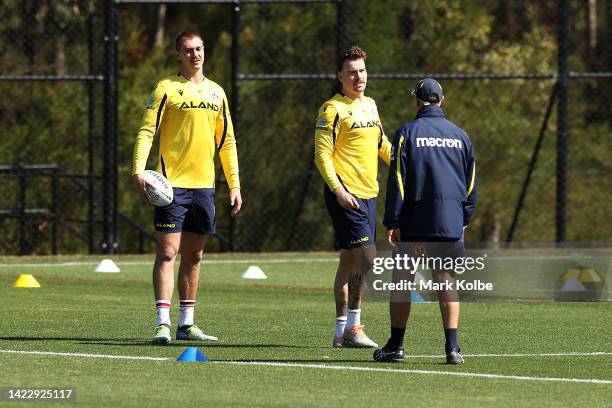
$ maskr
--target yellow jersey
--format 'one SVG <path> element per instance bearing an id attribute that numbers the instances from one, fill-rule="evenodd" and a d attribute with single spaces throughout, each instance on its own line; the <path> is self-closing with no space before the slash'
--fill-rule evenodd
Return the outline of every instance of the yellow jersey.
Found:
<path id="1" fill-rule="evenodd" d="M 240 188 L 236 143 L 227 100 L 225 93 L 219 85 L 207 78 L 200 84 L 196 84 L 186 79 L 180 74 L 164 77 L 157 83 L 150 97 L 143 118 L 143 123 L 137 135 L 134 150 L 132 174 L 143 174 L 155 134 L 159 134 L 159 154 L 157 171 L 163 174 L 174 187 L 191 188 L 214 188 L 215 181 L 214 154 L 218 151 L 225 176 L 230 188 Z"/>
<path id="2" fill-rule="evenodd" d="M 359 198 L 368 199 L 376 197 L 379 189 L 377 178 L 379 155 L 388 166 L 390 159 L 391 146 L 383 130 L 375 102 L 372 98 L 364 97 L 362 101 L 352 99 L 337 93 L 333 98 L 325 102 L 319 109 L 315 132 L 315 162 L 323 178 L 332 192 L 341 184 L 351 194 Z"/>

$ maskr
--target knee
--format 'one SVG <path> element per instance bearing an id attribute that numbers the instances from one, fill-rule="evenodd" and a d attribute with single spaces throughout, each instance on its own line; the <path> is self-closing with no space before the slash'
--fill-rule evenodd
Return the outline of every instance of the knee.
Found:
<path id="1" fill-rule="evenodd" d="M 158 263 L 163 263 L 174 262 L 178 253 L 178 249 L 168 245 L 163 245 L 165 246 L 158 247 L 156 256 Z"/>
<path id="2" fill-rule="evenodd" d="M 362 269 L 365 271 L 369 271 L 373 268 L 374 262 L 375 254 L 369 252 L 365 254 L 364 255 L 362 259 Z"/>
<path id="3" fill-rule="evenodd" d="M 434 270 L 433 272 L 432 270 L 432 276 L 433 280 L 437 283 L 441 283 L 454 282 L 454 280 L 453 276 L 449 273 L 445 271 L 438 271 Z"/>
<path id="4" fill-rule="evenodd" d="M 203 256 L 203 251 L 201 250 L 194 250 L 190 251 L 183 251 L 181 254 L 181 261 L 190 265 L 198 265 L 201 263 Z"/>
<path id="5" fill-rule="evenodd" d="M 361 255 L 361 260 L 362 268 L 367 271 L 371 270 L 374 264 L 375 259 L 377 254 L 376 249 L 376 245 L 369 245 L 362 248 Z"/>

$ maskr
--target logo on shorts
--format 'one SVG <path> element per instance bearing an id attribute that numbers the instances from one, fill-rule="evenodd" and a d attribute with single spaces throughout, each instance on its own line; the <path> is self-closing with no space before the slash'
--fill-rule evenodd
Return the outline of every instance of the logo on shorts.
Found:
<path id="1" fill-rule="evenodd" d="M 177 226 L 173 223 L 157 223 L 155 226 L 159 228 L 174 228 Z"/>
<path id="2" fill-rule="evenodd" d="M 349 244 L 352 245 L 358 244 L 369 241 L 369 238 L 370 237 L 366 236 L 352 241 L 351 240 Z"/>

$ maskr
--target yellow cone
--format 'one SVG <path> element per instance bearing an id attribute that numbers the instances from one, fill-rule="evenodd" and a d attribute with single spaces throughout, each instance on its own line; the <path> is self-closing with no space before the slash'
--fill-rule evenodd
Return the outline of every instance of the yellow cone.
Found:
<path id="1" fill-rule="evenodd" d="M 598 272 L 591 268 L 586 268 L 581 270 L 580 274 L 579 279 L 582 283 L 599 283 L 603 282 L 603 281 L 602 277 L 598 274 Z"/>
<path id="2" fill-rule="evenodd" d="M 30 274 L 21 274 L 15 282 L 13 286 L 15 288 L 40 288 L 41 286 L 34 276 Z"/>
<path id="3" fill-rule="evenodd" d="M 580 269 L 574 268 L 565 271 L 565 273 L 561 276 L 560 280 L 562 283 L 569 279 L 578 279 L 581 273 Z"/>

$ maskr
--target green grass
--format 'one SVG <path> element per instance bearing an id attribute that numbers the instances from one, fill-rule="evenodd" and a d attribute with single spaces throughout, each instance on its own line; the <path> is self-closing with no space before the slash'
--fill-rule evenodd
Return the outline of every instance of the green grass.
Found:
<path id="1" fill-rule="evenodd" d="M 77 257 L 16 259 L 0 259 L 0 350 L 27 350 L 133 356 L 167 357 L 167 361 L 123 360 L 65 356 L 0 353 L 0 387 L 75 387 L 79 405 L 87 406 L 277 406 L 509 406 L 611 406 L 612 385 L 439 375 L 405 372 L 354 371 L 304 367 L 237 365 L 223 363 L 231 360 L 341 366 L 546 377 L 612 380 L 612 355 L 576 356 L 479 357 L 470 354 L 498 354 L 612 351 L 611 303 L 495 302 L 462 304 L 460 342 L 467 357 L 464 367 L 446 366 L 442 357 L 409 358 L 404 364 L 378 364 L 372 361 L 371 350 L 332 350 L 334 306 L 330 287 L 336 265 L 333 254 L 297 255 L 242 255 L 207 258 L 214 261 L 255 259 L 269 277 L 266 281 L 243 282 L 239 277 L 250 263 L 216 263 L 204 264 L 195 321 L 221 340 L 216 343 L 197 344 L 214 363 L 195 364 L 174 362 L 187 343 L 174 342 L 167 346 L 154 346 L 149 343 L 154 324 L 154 305 L 150 280 L 152 257 L 114 257 L 122 271 L 116 275 L 92 273 L 97 258 Z M 443 337 L 437 304 L 416 304 L 413 309 L 406 340 L 407 353 L 414 356 L 443 355 Z M 366 302 L 362 311 L 368 335 L 382 344 L 388 336 L 388 305 L 382 302 Z M 32 273 L 41 281 L 41 289 L 16 289 L 10 287 L 20 273 Z M 62 262 L 90 262 L 83 265 L 57 266 Z M 54 266 L 22 266 L 26 263 L 54 263 Z M 291 262 L 295 259 L 310 258 L 312 262 Z M 270 259 L 286 259 L 283 263 L 269 263 Z M 177 310 L 175 306 L 171 316 L 175 323 Z"/>

